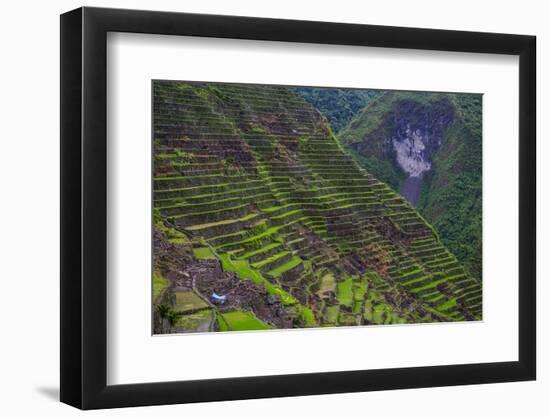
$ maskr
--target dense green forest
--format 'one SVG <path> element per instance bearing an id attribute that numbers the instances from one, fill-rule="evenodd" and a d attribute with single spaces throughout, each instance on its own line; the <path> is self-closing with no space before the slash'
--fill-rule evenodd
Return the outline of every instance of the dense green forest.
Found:
<path id="1" fill-rule="evenodd" d="M 296 87 L 293 90 L 303 97 L 309 103 L 323 114 L 328 120 L 334 132 L 338 132 L 342 128 L 348 124 L 356 113 L 363 108 L 373 99 L 383 93 L 377 90 L 355 89 L 324 88 L 304 87 Z"/>
<path id="2" fill-rule="evenodd" d="M 449 99 L 455 106 L 458 120 L 445 132 L 445 140 L 433 160 L 433 170 L 429 174 L 422 189 L 417 209 L 435 226 L 444 242 L 465 265 L 472 275 L 478 279 L 482 279 L 482 131 L 481 120 L 482 100 L 480 95 L 450 95 Z"/>

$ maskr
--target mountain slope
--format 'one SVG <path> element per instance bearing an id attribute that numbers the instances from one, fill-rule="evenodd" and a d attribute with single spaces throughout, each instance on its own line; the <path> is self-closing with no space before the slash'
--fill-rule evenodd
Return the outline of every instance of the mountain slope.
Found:
<path id="1" fill-rule="evenodd" d="M 441 243 L 432 229 L 403 198 L 365 171 L 359 169 L 343 150 L 323 117 L 300 97 L 285 87 L 171 82 L 154 82 L 154 151 L 155 273 L 164 279 L 158 288 L 156 332 L 177 331 L 239 330 L 253 328 L 324 326 L 465 320 L 479 319 L 481 315 L 481 288 Z M 165 255 L 176 250 L 191 254 L 191 258 Z"/>
<path id="2" fill-rule="evenodd" d="M 340 140 L 362 166 L 401 192 L 437 230 L 442 240 L 476 278 L 481 280 L 481 159 L 482 155 L 481 128 L 481 96 L 466 94 L 387 92 L 362 110 L 339 135 Z"/>

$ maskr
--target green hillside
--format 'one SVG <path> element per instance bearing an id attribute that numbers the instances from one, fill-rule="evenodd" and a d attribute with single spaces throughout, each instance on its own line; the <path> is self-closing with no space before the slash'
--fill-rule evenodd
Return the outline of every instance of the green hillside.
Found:
<path id="1" fill-rule="evenodd" d="M 321 114 L 288 87 L 154 81 L 154 254 L 155 332 L 252 330 L 256 329 L 473 320 L 481 318 L 481 287 L 439 240 L 433 230 L 404 199 L 354 162 L 344 151 Z"/>
<path id="2" fill-rule="evenodd" d="M 482 270 L 481 235 L 482 195 L 481 95 L 407 92 L 387 92 L 364 108 L 338 135 L 345 147 L 355 158 L 358 163 L 374 175 L 391 185 L 396 190 L 403 190 L 408 175 L 398 163 L 394 141 L 407 135 L 407 129 L 419 131 L 426 147 L 422 152 L 431 169 L 422 173 L 420 190 L 415 207 L 436 229 L 445 245 L 463 262 L 470 273 L 480 281 Z"/>

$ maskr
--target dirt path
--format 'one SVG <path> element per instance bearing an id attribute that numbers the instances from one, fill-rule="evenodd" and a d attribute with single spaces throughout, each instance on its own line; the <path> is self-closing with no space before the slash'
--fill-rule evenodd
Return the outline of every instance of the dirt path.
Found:
<path id="1" fill-rule="evenodd" d="M 416 207 L 421 188 L 422 182 L 422 177 L 408 177 L 403 183 L 401 187 L 400 193 L 412 206 Z"/>

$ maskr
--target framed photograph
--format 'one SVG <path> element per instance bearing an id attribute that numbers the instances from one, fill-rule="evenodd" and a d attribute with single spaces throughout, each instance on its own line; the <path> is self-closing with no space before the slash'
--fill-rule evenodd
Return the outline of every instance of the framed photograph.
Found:
<path id="1" fill-rule="evenodd" d="M 240 17 L 94 8 L 85 7 L 61 15 L 61 401 L 85 409 L 534 380 L 536 375 L 535 258 L 536 236 L 535 151 L 535 37 L 530 36 Z"/>

